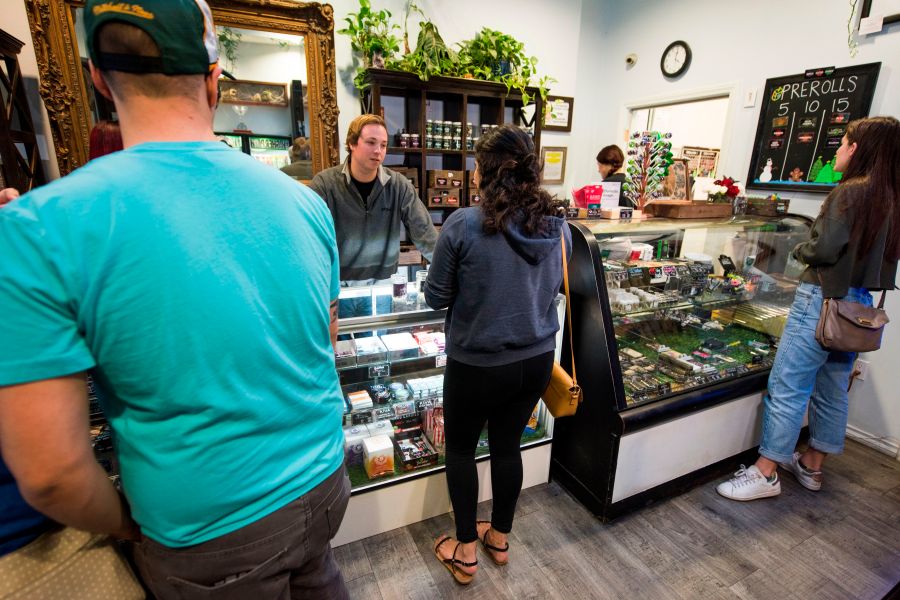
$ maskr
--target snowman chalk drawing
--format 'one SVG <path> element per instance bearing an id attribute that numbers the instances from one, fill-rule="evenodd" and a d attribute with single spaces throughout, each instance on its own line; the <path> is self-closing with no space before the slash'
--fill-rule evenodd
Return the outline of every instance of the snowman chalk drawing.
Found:
<path id="1" fill-rule="evenodd" d="M 772 172 L 773 162 L 771 158 L 768 158 L 759 179 L 760 183 L 766 183 L 772 181 Z"/>

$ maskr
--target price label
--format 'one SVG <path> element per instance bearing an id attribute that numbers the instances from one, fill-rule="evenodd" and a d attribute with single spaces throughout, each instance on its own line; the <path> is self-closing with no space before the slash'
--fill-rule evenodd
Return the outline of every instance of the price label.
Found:
<path id="1" fill-rule="evenodd" d="M 386 377 L 390 376 L 390 363 L 383 363 L 379 364 L 373 364 L 368 367 L 368 378 L 372 379 Z"/>
<path id="2" fill-rule="evenodd" d="M 438 368 L 445 367 L 447 362 L 447 358 L 446 354 L 440 354 L 435 357 L 435 367 Z"/>

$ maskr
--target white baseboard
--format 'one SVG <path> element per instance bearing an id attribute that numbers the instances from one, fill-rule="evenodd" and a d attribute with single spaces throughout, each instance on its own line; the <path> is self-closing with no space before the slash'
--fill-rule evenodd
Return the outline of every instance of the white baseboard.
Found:
<path id="1" fill-rule="evenodd" d="M 847 425 L 846 432 L 846 436 L 877 451 L 895 458 L 900 458 L 900 440 L 884 437 L 879 437 L 851 425 Z"/>

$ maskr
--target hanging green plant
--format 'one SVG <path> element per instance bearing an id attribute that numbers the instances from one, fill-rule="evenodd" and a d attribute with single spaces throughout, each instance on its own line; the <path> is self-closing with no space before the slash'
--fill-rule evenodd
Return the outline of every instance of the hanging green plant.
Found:
<path id="1" fill-rule="evenodd" d="M 233 71 L 235 63 L 238 57 L 238 53 L 241 41 L 242 34 L 226 26 L 218 28 L 217 36 L 219 52 L 225 56 L 227 66 L 229 71 Z"/>

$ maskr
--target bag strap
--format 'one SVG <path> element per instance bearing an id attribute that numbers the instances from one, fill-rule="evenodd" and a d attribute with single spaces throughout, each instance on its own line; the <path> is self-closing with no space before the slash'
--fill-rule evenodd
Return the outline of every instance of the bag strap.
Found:
<path id="1" fill-rule="evenodd" d="M 577 387 L 577 381 L 572 330 L 571 303 L 570 299 L 569 282 L 567 264 L 567 255 L 566 251 L 564 231 L 561 235 L 562 259 L 563 274 L 566 303 L 566 311 L 571 354 L 572 362 L 572 376 L 573 382 Z"/>
<path id="2" fill-rule="evenodd" d="M 886 289 L 881 290 L 881 296 L 877 307 L 879 310 L 883 310 L 885 299 Z M 822 278 L 821 273 L 819 268 L 816 268 L 815 271 L 820 284 L 820 287 L 824 287 Z"/>

